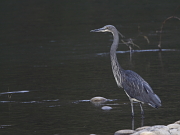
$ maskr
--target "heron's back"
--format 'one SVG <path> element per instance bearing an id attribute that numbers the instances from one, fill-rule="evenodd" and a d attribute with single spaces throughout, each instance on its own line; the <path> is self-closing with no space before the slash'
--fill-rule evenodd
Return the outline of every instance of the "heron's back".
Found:
<path id="1" fill-rule="evenodd" d="M 123 77 L 122 86 L 124 89 L 126 93 L 131 98 L 133 98 L 141 102 L 147 103 L 148 104 L 155 108 L 157 108 L 161 106 L 161 101 L 159 97 L 157 96 L 149 85 L 141 76 L 134 72 L 130 70 L 124 70 L 124 73 L 122 77 Z"/>

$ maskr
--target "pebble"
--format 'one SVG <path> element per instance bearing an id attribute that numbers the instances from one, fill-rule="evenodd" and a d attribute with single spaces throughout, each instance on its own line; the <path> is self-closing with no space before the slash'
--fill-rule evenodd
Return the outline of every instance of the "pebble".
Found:
<path id="1" fill-rule="evenodd" d="M 105 110 L 111 110 L 113 108 L 109 106 L 104 106 L 100 109 Z"/>
<path id="2" fill-rule="evenodd" d="M 168 126 L 164 125 L 161 125 L 147 126 L 140 127 L 135 130 L 120 130 L 114 133 L 114 135 L 180 135 L 180 120 L 178 121 L 175 122 L 175 123 L 167 125 Z M 131 132 L 128 132 L 129 131 Z"/>

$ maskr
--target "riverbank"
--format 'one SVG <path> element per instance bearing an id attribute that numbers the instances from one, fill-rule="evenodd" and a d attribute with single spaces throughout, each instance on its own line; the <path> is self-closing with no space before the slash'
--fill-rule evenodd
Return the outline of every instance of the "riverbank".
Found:
<path id="1" fill-rule="evenodd" d="M 146 126 L 140 127 L 134 130 L 120 130 L 115 132 L 114 135 L 180 135 L 180 120 L 178 121 L 175 122 L 175 123 L 167 125 L 162 125 Z"/>

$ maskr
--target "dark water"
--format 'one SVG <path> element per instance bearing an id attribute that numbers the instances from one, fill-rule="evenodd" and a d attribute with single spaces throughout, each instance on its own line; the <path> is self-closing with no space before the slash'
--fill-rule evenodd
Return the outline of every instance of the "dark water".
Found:
<path id="1" fill-rule="evenodd" d="M 130 69 L 141 75 L 151 86 L 162 101 L 162 107 L 158 109 L 154 109 L 147 105 L 143 105 L 145 113 L 144 125 L 167 124 L 172 123 L 180 119 L 180 103 L 179 99 L 180 95 L 180 65 L 179 61 L 180 57 L 180 52 L 175 50 L 180 49 L 180 41 L 179 37 L 180 31 L 180 21 L 176 19 L 170 19 L 165 23 L 162 34 L 162 49 L 176 49 L 159 52 L 154 50 L 146 51 L 149 49 L 156 49 L 159 42 L 159 33 L 162 22 L 168 17 L 175 15 L 180 18 L 180 8 L 176 8 L 180 3 L 177 1 L 138 1 L 126 0 L 128 1 L 111 0 L 97 1 L 93 0 L 81 1 L 83 0 L 73 1 L 69 0 L 65 1 L 50 1 L 46 0 L 26 1 L 19 0 L 19 1 L 8 0 L 0 3 L 1 10 L 0 45 L 0 95 L 0 134 L 16 134 L 20 135 L 29 134 L 53 134 L 114 134 L 115 131 L 122 129 L 132 129 L 132 123 L 130 115 L 131 111 L 129 101 L 122 89 L 118 89 L 112 74 L 109 55 L 109 51 L 113 36 L 109 33 L 90 33 L 90 29 L 100 28 L 107 24 L 113 24 L 127 39 L 131 37 L 136 45 L 140 46 L 141 51 L 136 51 L 130 56 L 129 52 L 120 52 L 130 50 L 126 45 L 120 44 L 117 55 L 121 66 L 125 69 Z M 98 106 L 93 105 L 89 100 L 96 96 L 100 96 L 110 99 L 102 105 Z M 142 123 L 140 116 L 140 109 L 137 103 L 135 106 L 135 115 L 134 124 L 135 128 L 140 127 Z M 105 105 L 111 106 L 113 109 L 109 111 L 105 111 L 100 108 Z M 150 43 L 149 45 L 143 36 L 148 37 Z M 136 50 L 140 48 L 132 47 Z"/>

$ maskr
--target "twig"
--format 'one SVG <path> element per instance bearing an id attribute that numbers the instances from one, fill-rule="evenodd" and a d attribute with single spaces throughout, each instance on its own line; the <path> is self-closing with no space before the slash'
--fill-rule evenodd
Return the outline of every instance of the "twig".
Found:
<path id="1" fill-rule="evenodd" d="M 159 32 L 160 34 L 158 47 L 161 51 L 161 46 L 162 32 L 163 28 L 166 22 L 167 21 L 174 18 L 175 19 L 180 20 L 180 18 L 176 16 L 171 16 L 167 18 L 162 22 L 161 28 Z"/>

